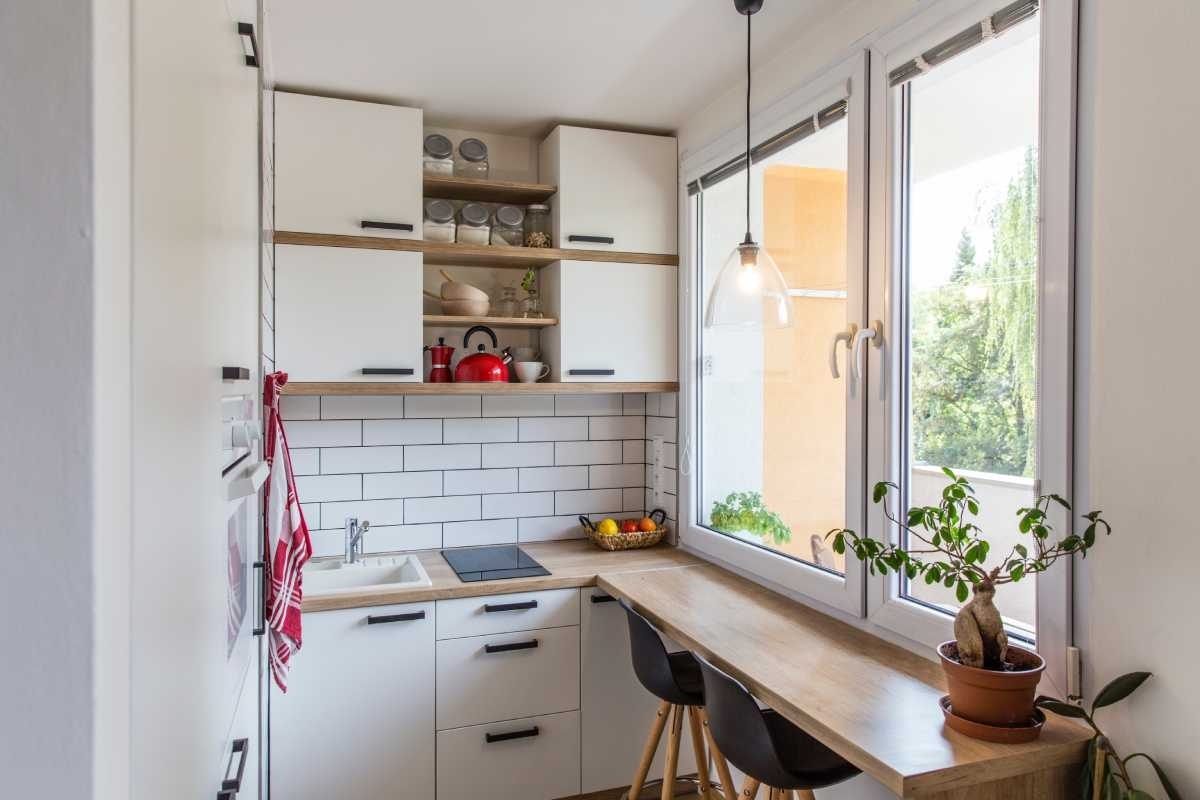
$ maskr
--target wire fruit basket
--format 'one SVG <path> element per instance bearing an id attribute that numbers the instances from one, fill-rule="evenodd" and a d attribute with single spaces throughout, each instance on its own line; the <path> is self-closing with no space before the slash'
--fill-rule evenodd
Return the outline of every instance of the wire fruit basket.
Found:
<path id="1" fill-rule="evenodd" d="M 611 551 L 646 548 L 658 544 L 669 531 L 665 523 L 666 513 L 663 509 L 655 509 L 646 516 L 655 523 L 655 529 L 651 531 L 619 532 L 608 534 L 599 532 L 595 524 L 586 515 L 580 515 L 579 520 L 589 540 L 598 547 Z"/>

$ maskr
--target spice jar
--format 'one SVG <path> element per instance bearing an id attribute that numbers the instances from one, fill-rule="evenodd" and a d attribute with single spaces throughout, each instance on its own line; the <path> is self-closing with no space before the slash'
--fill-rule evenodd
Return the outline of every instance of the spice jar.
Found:
<path id="1" fill-rule="evenodd" d="M 450 140 L 445 136 L 440 134 L 431 134 L 425 137 L 423 147 L 423 169 L 426 174 L 449 176 L 454 174 L 453 146 Z"/>
<path id="2" fill-rule="evenodd" d="M 489 222 L 490 216 L 487 208 L 480 203 L 468 202 L 463 205 L 459 212 L 458 224 L 456 234 L 456 242 L 466 244 L 487 245 L 489 241 L 490 227 Z"/>
<path id="3" fill-rule="evenodd" d="M 454 220 L 455 210 L 453 205 L 450 201 L 442 199 L 430 199 L 425 201 L 424 206 L 423 239 L 427 241 L 454 243 L 456 234 L 456 225 Z"/>
<path id="4" fill-rule="evenodd" d="M 544 204 L 527 205 L 524 222 L 524 247 L 538 247 L 547 248 L 552 246 L 550 207 Z"/>
<path id="5" fill-rule="evenodd" d="M 460 142 L 454 162 L 454 175 L 461 177 L 487 179 L 489 175 L 488 151 L 485 143 L 475 138 L 466 138 Z"/>
<path id="6" fill-rule="evenodd" d="M 520 207 L 511 205 L 501 205 L 495 210 L 491 235 L 491 244 L 503 246 L 521 246 L 523 242 L 523 225 L 525 213 Z"/>
<path id="7" fill-rule="evenodd" d="M 521 307 L 517 295 L 517 287 L 512 285 L 507 285 L 501 288 L 500 299 L 494 304 L 493 308 L 494 316 L 505 318 L 513 318 L 517 317 Z"/>

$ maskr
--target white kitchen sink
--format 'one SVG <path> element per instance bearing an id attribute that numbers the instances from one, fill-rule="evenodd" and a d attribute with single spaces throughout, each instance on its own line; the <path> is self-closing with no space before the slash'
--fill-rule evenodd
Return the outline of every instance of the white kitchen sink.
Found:
<path id="1" fill-rule="evenodd" d="M 418 558 L 412 555 L 363 557 L 351 565 L 339 560 L 333 560 L 310 563 L 303 569 L 303 585 L 306 595 L 358 589 L 375 586 L 388 587 L 410 587 L 431 586 L 431 581 Z"/>

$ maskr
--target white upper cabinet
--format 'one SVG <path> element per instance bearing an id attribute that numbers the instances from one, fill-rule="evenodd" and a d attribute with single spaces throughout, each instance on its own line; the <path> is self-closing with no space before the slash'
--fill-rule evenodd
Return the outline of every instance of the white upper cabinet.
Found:
<path id="1" fill-rule="evenodd" d="M 276 365 L 294 381 L 421 381 L 423 368 L 421 291 L 422 283 L 422 254 L 397 251 L 290 245 L 276 245 L 275 310 Z"/>
<path id="2" fill-rule="evenodd" d="M 275 223 L 278 230 L 315 233 L 380 236 L 422 239 L 422 161 L 423 113 L 419 109 L 279 92 L 275 96 Z"/>
<path id="3" fill-rule="evenodd" d="M 658 265 L 577 261 L 559 261 L 541 270 L 540 279 L 547 315 L 560 319 L 558 325 L 544 330 L 541 336 L 543 356 L 552 369 L 551 380 L 566 382 L 606 382 L 677 381 L 677 268 Z"/>
<path id="4" fill-rule="evenodd" d="M 540 181 L 558 185 L 558 193 L 551 201 L 556 246 L 569 249 L 594 249 L 672 255 L 677 253 L 677 147 L 675 138 L 558 125 L 540 147 Z"/>

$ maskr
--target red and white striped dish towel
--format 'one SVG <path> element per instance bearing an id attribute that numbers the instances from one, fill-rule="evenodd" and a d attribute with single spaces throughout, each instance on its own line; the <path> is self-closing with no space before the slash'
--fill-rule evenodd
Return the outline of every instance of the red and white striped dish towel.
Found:
<path id="1" fill-rule="evenodd" d="M 267 583 L 266 616 L 270 639 L 270 664 L 274 681 L 286 693 L 290 658 L 301 646 L 302 567 L 312 555 L 312 544 L 296 491 L 292 465 L 280 412 L 280 393 L 288 378 L 286 373 L 277 372 L 265 376 L 263 404 L 266 418 L 265 451 L 270 473 L 266 486 L 264 518 L 265 552 L 267 556 Z"/>

